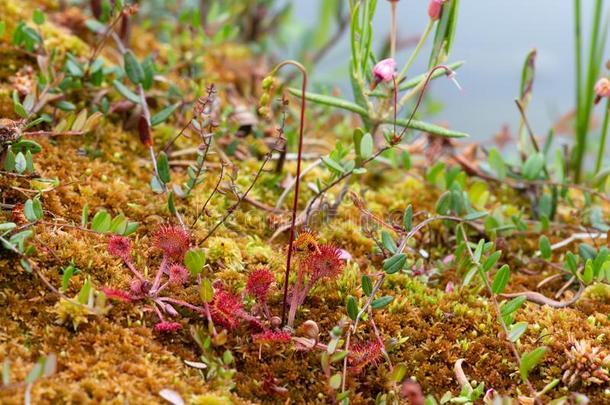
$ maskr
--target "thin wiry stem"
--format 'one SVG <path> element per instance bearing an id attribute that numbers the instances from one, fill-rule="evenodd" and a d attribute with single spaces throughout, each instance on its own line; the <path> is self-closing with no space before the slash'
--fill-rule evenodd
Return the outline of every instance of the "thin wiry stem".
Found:
<path id="1" fill-rule="evenodd" d="M 308 75 L 304 66 L 296 61 L 289 60 L 281 63 L 276 66 L 273 71 L 275 73 L 284 66 L 291 65 L 297 68 L 301 72 L 302 76 L 301 101 L 299 135 L 297 165 L 295 189 L 292 211 L 292 215 L 287 256 L 285 277 L 284 278 L 284 287 L 282 311 L 281 323 L 284 324 L 286 315 L 286 307 L 288 292 L 288 285 L 290 273 L 293 245 L 295 237 L 295 232 L 297 212 L 301 173 L 302 150 L 304 130 L 306 102 L 305 94 L 306 92 Z"/>

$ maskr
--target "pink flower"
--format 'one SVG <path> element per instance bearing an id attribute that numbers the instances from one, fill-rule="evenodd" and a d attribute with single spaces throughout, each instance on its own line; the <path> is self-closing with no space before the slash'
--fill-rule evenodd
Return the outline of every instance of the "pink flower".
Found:
<path id="1" fill-rule="evenodd" d="M 446 285 L 445 289 L 445 293 L 450 293 L 454 291 L 455 287 L 454 283 L 451 281 L 449 281 Z"/>
<path id="2" fill-rule="evenodd" d="M 111 288 L 107 287 L 102 287 L 101 290 L 106 296 L 108 298 L 117 300 L 125 302 L 129 302 L 132 300 L 130 295 L 128 292 L 118 289 Z"/>
<path id="3" fill-rule="evenodd" d="M 274 280 L 273 273 L 269 269 L 265 268 L 259 268 L 251 272 L 248 278 L 246 286 L 246 290 L 249 294 L 253 296 L 261 303 L 267 302 L 267 297 L 270 287 Z"/>
<path id="4" fill-rule="evenodd" d="M 379 61 L 374 67 L 373 70 L 373 74 L 375 78 L 375 84 L 391 81 L 395 77 L 396 64 L 395 59 L 390 58 Z"/>
<path id="5" fill-rule="evenodd" d="M 496 393 L 494 389 L 492 388 L 491 388 L 487 390 L 483 399 L 483 400 L 485 404 L 491 404 L 493 400 L 495 396 L 496 398 Z"/>
<path id="6" fill-rule="evenodd" d="M 610 98 L 610 81 L 609 79 L 604 77 L 604 78 L 599 79 L 595 85 L 594 90 L 596 94 L 596 97 L 595 102 L 598 103 L 601 99 L 605 97 Z"/>
<path id="7" fill-rule="evenodd" d="M 347 251 L 343 249 L 340 249 L 340 258 L 347 261 L 352 260 L 352 255 Z"/>
<path id="8" fill-rule="evenodd" d="M 169 269 L 169 279 L 170 283 L 175 284 L 184 284 L 188 281 L 189 275 L 188 270 L 184 267 L 177 264 L 173 264 Z"/>
<path id="9" fill-rule="evenodd" d="M 175 322 L 168 322 L 162 321 L 164 322 L 157 323 L 154 328 L 158 332 L 166 333 L 173 332 L 180 330 L 182 327 L 181 323 Z"/>
<path id="10" fill-rule="evenodd" d="M 432 21 L 435 21 L 439 19 L 441 15 L 442 9 L 443 4 L 447 1 L 445 0 L 430 0 L 430 2 L 428 8 L 428 14 Z"/>
<path id="11" fill-rule="evenodd" d="M 110 254 L 116 257 L 123 258 L 121 259 L 126 260 L 130 257 L 131 248 L 129 239 L 125 237 L 116 235 L 109 238 L 107 249 Z"/>

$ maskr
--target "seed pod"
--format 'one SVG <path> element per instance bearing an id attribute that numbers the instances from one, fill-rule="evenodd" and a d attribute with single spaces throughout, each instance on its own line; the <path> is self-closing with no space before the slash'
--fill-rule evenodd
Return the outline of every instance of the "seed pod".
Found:
<path id="1" fill-rule="evenodd" d="M 150 148 L 152 145 L 152 135 L 149 123 L 145 116 L 141 115 L 139 119 L 138 126 L 140 140 L 145 147 Z"/>

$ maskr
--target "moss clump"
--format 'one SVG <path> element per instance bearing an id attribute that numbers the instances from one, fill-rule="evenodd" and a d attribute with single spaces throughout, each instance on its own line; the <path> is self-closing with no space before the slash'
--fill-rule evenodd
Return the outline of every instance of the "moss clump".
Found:
<path id="1" fill-rule="evenodd" d="M 241 251 L 236 241 L 230 238 L 222 237 L 214 237 L 209 240 L 207 247 L 206 254 L 208 261 L 216 263 L 234 269 L 242 269 L 243 267 Z"/>

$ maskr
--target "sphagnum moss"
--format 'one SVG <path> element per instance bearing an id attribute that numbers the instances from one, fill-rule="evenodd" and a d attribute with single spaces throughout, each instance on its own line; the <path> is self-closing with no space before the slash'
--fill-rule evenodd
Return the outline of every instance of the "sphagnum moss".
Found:
<path id="1" fill-rule="evenodd" d="M 198 349 L 186 331 L 165 337 L 154 333 L 151 315 L 131 305 L 115 302 L 108 315 L 92 319 L 75 330 L 56 324 L 52 309 L 58 300 L 36 278 L 19 270 L 14 257 L 2 250 L 0 264 L 0 360 L 10 359 L 14 380 L 22 380 L 40 353 L 58 353 L 59 373 L 34 385 L 33 403 L 159 403 L 159 390 L 170 387 L 193 404 L 214 404 L 260 402 L 328 403 L 327 389 L 317 354 L 296 351 L 290 346 L 265 347 L 259 359 L 259 348 L 242 336 L 230 336 L 226 346 L 234 350 L 236 394 L 213 393 L 198 371 L 185 365 L 183 360 L 198 360 Z M 445 294 L 408 275 L 395 275 L 384 284 L 380 293 L 397 297 L 385 310 L 375 314 L 375 321 L 395 365 L 403 362 L 424 391 L 439 396 L 449 390 L 458 391 L 453 364 L 464 357 L 468 377 L 505 394 L 524 389 L 505 338 L 499 335 L 489 300 L 474 285 Z M 132 131 L 123 129 L 121 119 L 104 120 L 93 136 L 39 140 L 45 152 L 36 157 L 37 170 L 46 178 L 60 177 L 62 185 L 42 197 L 45 209 L 57 223 L 78 223 L 82 206 L 122 213 L 141 224 L 133 239 L 136 265 L 155 266 L 161 257 L 150 248 L 153 231 L 168 218 L 165 197 L 152 194 L 149 189 L 151 168 L 144 149 Z M 610 330 L 608 290 L 598 286 L 588 289 L 576 306 L 559 310 L 527 303 L 516 319 L 532 325 L 527 335 L 516 344 L 523 353 L 542 341 L 548 348 L 543 365 L 529 376 L 539 387 L 564 374 L 566 344 L 577 342 L 584 347 L 607 347 Z M 329 331 L 339 322 L 347 295 L 362 296 L 356 289 L 359 273 L 378 273 L 383 265 L 372 240 L 361 233 L 358 209 L 344 203 L 331 223 L 320 231 L 320 241 L 337 241 L 357 262 L 348 266 L 343 278 L 315 286 L 298 315 L 299 320 L 314 319 L 321 331 Z M 72 296 L 88 275 L 97 286 L 114 285 L 126 288 L 129 280 L 118 261 L 103 252 L 107 237 L 65 227 L 39 224 L 35 234 L 41 248 L 34 259 L 43 264 L 42 273 L 56 286 L 61 284 L 60 268 L 72 261 L 82 271 L 71 279 L 66 295 Z M 285 249 L 282 237 L 269 247 L 262 242 L 273 234 L 265 221 L 251 222 L 252 207 L 242 206 L 217 236 L 206 243 L 213 274 L 234 292 L 242 290 L 247 282 L 246 275 L 253 265 L 268 264 L 280 282 Z M 416 170 L 413 177 L 386 170 L 387 176 L 367 175 L 355 181 L 352 190 L 365 195 L 370 210 L 381 217 L 391 210 L 404 211 L 407 200 L 419 210 L 432 212 L 440 190 L 428 186 Z M 211 78 L 223 82 L 239 82 L 242 70 L 255 63 L 246 46 L 221 45 L 202 56 Z M 388 389 L 388 366 L 368 364 L 360 377 L 348 379 L 347 386 L 353 394 L 351 404 L 371 403 L 373 395 Z M 0 113 L 14 118 L 9 91 L 4 82 L 26 61 L 1 42 L 0 47 L 3 62 L 0 71 Z M 438 260 L 449 254 L 447 224 L 437 223 L 416 238 Z M 51 37 L 47 44 L 80 54 L 89 50 L 75 37 L 50 25 L 43 33 Z M 57 6 L 51 2 L 26 1 L 18 8 L 13 1 L 0 0 L 0 15 L 7 19 L 26 18 L 40 5 Z M 200 240 L 233 201 L 225 197 L 214 199 L 208 209 L 213 218 L 203 217 L 192 232 Z M 537 276 L 515 274 L 507 292 L 531 289 L 548 274 L 534 263 L 527 269 L 539 271 Z M 0 180 L 3 202 L 10 203 L 21 200 L 21 190 L 29 182 L 4 176 Z M 517 213 L 521 196 L 504 187 L 491 188 L 491 199 Z M 213 169 L 193 198 L 184 203 L 189 212 L 206 199 L 216 181 Z M 251 195 L 256 201 L 273 206 L 282 189 L 257 185 Z M 537 240 L 522 237 L 506 240 L 509 250 L 532 255 L 537 248 Z M 259 162 L 250 160 L 238 163 L 240 187 L 247 187 Z M 277 377 L 289 397 L 270 397 L 263 384 L 267 375 Z M 23 390 L 0 390 L 1 403 L 23 403 Z M 592 383 L 578 388 L 597 404 L 608 400 Z M 158 149 L 177 129 L 168 125 L 156 132 Z M 92 159 L 76 152 L 82 146 L 96 144 L 101 156 Z M 304 180 L 326 179 L 327 172 L 316 168 Z M 559 210 L 561 220 L 576 224 L 572 210 Z M 197 295 L 196 287 L 176 292 L 181 300 Z M 268 303 L 272 312 L 279 313 L 281 302 L 272 294 Z M 328 125 L 321 124 L 314 135 L 328 138 Z M 314 194 L 306 189 L 299 198 L 301 208 Z M 179 139 L 180 148 L 196 146 L 190 139 Z M 454 268 L 446 267 L 447 278 L 459 280 Z M 187 178 L 182 170 L 172 173 L 181 182 Z M 178 76 L 175 81 L 186 88 L 190 81 Z M 139 46 L 144 47 L 154 43 L 149 35 Z M 559 285 L 551 284 L 541 292 L 551 293 Z M 288 162 L 285 170 L 295 173 L 295 163 Z M 525 266 L 516 260 L 510 262 L 515 270 Z M 582 193 L 571 191 L 576 201 L 582 201 Z M 160 47 L 161 58 L 167 57 L 168 47 Z M 10 213 L 2 210 L 0 218 L 8 221 Z M 358 335 L 373 334 L 369 325 Z M 193 214 L 185 214 L 187 224 L 194 220 Z M 271 181 L 274 175 L 265 173 L 263 180 Z M 288 219 L 287 213 L 279 213 L 280 219 Z"/>

